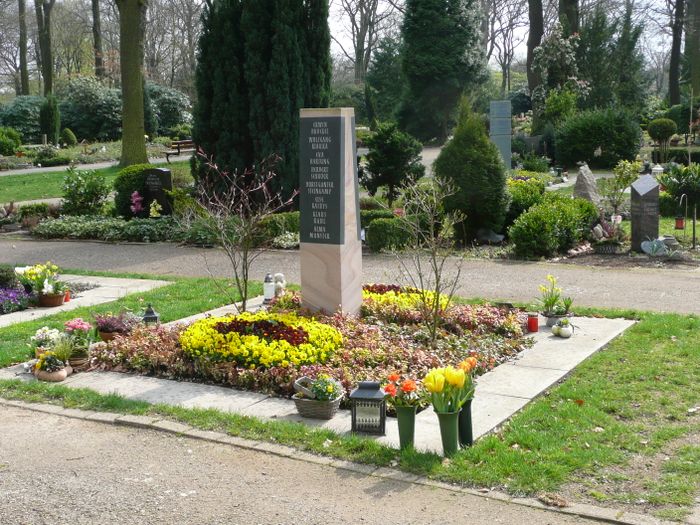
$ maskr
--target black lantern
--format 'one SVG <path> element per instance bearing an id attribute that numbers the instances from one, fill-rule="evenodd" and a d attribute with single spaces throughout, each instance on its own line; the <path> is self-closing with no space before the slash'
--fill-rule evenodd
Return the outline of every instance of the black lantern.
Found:
<path id="1" fill-rule="evenodd" d="M 146 308 L 142 317 L 144 324 L 149 325 L 155 325 L 159 323 L 160 317 L 158 313 L 153 309 L 151 304 L 148 304 L 147 308 Z"/>
<path id="2" fill-rule="evenodd" d="M 353 391 L 350 395 L 352 420 L 352 432 L 358 432 L 385 435 L 386 411 L 385 393 L 380 387 L 380 383 L 372 381 L 359 382 L 358 388 Z"/>

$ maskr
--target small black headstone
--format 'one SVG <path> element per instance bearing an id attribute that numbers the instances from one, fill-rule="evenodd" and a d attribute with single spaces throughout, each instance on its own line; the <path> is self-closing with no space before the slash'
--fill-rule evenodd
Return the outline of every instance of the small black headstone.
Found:
<path id="1" fill-rule="evenodd" d="M 636 252 L 642 252 L 641 243 L 647 240 L 654 240 L 658 238 L 659 234 L 659 185 L 654 177 L 650 175 L 641 175 L 631 186 L 631 212 L 632 250 Z"/>
<path id="2" fill-rule="evenodd" d="M 173 190 L 172 181 L 172 175 L 170 170 L 161 168 L 153 168 L 144 172 L 145 182 L 145 202 L 149 203 L 154 200 L 158 202 L 162 208 L 161 214 L 168 215 L 172 213 L 172 202 L 171 197 L 165 192 Z"/>

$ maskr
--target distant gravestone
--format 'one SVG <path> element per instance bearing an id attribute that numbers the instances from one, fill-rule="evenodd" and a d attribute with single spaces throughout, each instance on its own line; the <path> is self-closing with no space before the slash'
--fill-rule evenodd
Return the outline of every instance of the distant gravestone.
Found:
<path id="1" fill-rule="evenodd" d="M 573 192 L 574 197 L 588 200 L 597 206 L 600 202 L 600 196 L 597 189 L 597 185 L 595 177 L 587 164 L 583 164 L 579 169 L 579 171 Z"/>
<path id="2" fill-rule="evenodd" d="M 362 249 L 360 237 L 359 194 L 357 171 L 354 110 L 350 108 L 332 108 L 328 109 L 302 109 L 300 113 L 300 261 L 301 287 L 303 306 L 314 311 L 334 312 L 339 309 L 350 314 L 358 314 L 362 299 Z"/>
<path id="3" fill-rule="evenodd" d="M 144 197 L 146 202 L 150 202 L 154 200 L 158 202 L 162 208 L 161 214 L 168 215 L 172 213 L 172 203 L 171 198 L 167 192 L 173 190 L 172 179 L 172 175 L 170 170 L 162 168 L 153 168 L 144 172 L 145 180 L 145 193 Z"/>
<path id="4" fill-rule="evenodd" d="M 512 123 L 511 119 L 512 111 L 511 100 L 503 101 L 491 101 L 489 118 L 490 122 L 490 135 L 491 141 L 495 144 L 499 151 L 504 162 L 506 169 L 511 169 L 512 154 L 511 150 L 512 146 Z"/>
<path id="5" fill-rule="evenodd" d="M 636 252 L 642 252 L 642 242 L 649 240 L 656 240 L 659 235 L 659 185 L 654 177 L 650 175 L 643 175 L 636 180 L 631 186 L 631 224 L 632 250 Z"/>

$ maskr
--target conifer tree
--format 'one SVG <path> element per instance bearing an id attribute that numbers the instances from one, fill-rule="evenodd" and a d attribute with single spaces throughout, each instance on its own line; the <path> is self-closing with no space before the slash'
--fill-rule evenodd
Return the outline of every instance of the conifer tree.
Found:
<path id="1" fill-rule="evenodd" d="M 454 121 L 453 117 L 460 98 L 466 89 L 481 84 L 485 79 L 484 57 L 482 49 L 480 27 L 481 15 L 478 0 L 407 0 L 402 30 L 404 46 L 403 59 L 403 69 L 408 85 L 404 95 L 398 117 L 401 128 L 423 141 L 434 139 L 442 140 L 447 137 Z"/>

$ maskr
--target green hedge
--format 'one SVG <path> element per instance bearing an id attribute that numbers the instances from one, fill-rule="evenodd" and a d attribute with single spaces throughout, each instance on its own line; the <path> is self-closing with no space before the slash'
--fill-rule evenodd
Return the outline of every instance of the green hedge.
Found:
<path id="1" fill-rule="evenodd" d="M 271 240 L 286 232 L 299 233 L 300 229 L 300 211 L 293 211 L 291 212 L 287 212 L 277 213 L 265 219 L 262 224 L 263 230 L 263 237 L 267 240 Z"/>
<path id="2" fill-rule="evenodd" d="M 520 216 L 508 230 L 516 254 L 525 258 L 548 257 L 564 252 L 585 238 L 598 217 L 598 210 L 593 204 L 586 200 L 552 196 L 548 194 L 544 201 L 534 206 Z"/>
<path id="3" fill-rule="evenodd" d="M 637 121 L 627 111 L 616 109 L 606 109 L 581 112 L 565 120 L 556 130 L 555 146 L 557 161 L 565 166 L 575 166 L 577 162 L 587 162 L 591 168 L 612 168 L 621 160 L 633 160 L 639 151 L 641 130 Z"/>
<path id="4" fill-rule="evenodd" d="M 362 228 L 366 228 L 374 221 L 381 218 L 388 219 L 395 218 L 394 214 L 391 210 L 385 209 L 378 209 L 374 210 L 360 210 L 360 222 Z"/>
<path id="5" fill-rule="evenodd" d="M 155 167 L 150 164 L 137 164 L 125 168 L 119 172 L 114 182 L 114 189 L 116 193 L 114 201 L 117 214 L 126 218 L 130 218 L 134 216 L 131 210 L 131 196 L 134 191 L 138 191 L 141 196 L 145 195 L 146 188 L 144 172 Z M 144 200 L 142 204 L 147 214 L 150 204 Z"/>
<path id="6" fill-rule="evenodd" d="M 366 242 L 371 251 L 378 252 L 385 250 L 399 250 L 406 247 L 411 242 L 411 235 L 401 220 L 396 218 L 377 218 L 370 223 L 366 233 Z"/>
<path id="7" fill-rule="evenodd" d="M 509 179 L 507 182 L 508 189 L 511 195 L 511 202 L 510 207 L 506 216 L 506 227 L 512 225 L 519 216 L 533 206 L 540 203 L 543 200 L 545 191 L 545 183 L 541 180 L 531 178 L 526 180 L 518 179 Z"/>

